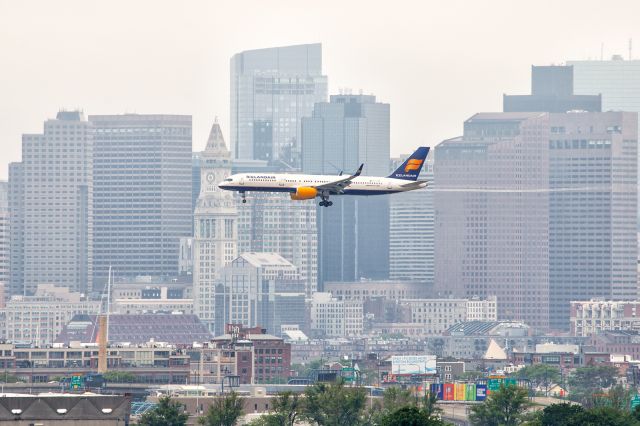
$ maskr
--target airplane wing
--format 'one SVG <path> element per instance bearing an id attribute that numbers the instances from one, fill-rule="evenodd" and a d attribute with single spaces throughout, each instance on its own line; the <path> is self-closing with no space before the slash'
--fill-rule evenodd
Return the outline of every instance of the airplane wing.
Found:
<path id="1" fill-rule="evenodd" d="M 319 191 L 328 191 L 331 193 L 340 194 L 343 190 L 343 189 L 350 185 L 352 180 L 361 175 L 364 164 L 361 164 L 357 171 L 352 175 L 342 179 L 332 182 L 321 185 L 314 187 Z"/>

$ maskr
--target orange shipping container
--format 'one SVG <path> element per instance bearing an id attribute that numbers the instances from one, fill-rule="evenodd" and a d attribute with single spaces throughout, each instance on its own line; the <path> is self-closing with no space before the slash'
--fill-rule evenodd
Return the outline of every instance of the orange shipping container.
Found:
<path id="1" fill-rule="evenodd" d="M 465 394 L 466 390 L 466 385 L 464 384 L 455 384 L 455 400 L 458 401 L 464 401 L 466 398 Z"/>

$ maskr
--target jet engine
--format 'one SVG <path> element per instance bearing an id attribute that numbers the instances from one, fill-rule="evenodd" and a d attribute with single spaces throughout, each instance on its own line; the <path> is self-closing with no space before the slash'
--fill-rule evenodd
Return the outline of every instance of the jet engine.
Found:
<path id="1" fill-rule="evenodd" d="M 298 187 L 295 193 L 291 193 L 290 196 L 292 200 L 302 200 L 313 199 L 317 196 L 318 192 L 316 188 L 310 187 Z"/>

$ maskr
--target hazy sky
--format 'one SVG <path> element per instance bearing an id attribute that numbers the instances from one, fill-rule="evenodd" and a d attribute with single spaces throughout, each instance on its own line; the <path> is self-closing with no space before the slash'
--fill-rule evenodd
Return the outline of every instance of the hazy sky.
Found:
<path id="1" fill-rule="evenodd" d="M 637 39 L 636 57 L 640 58 L 640 1 L 472 1 L 284 1 L 268 0 L 246 1 L 64 1 L 0 0 L 0 179 L 6 178 L 8 162 L 21 159 L 21 133 L 41 133 L 43 120 L 54 117 L 59 109 L 82 108 L 86 114 L 111 114 L 128 112 L 193 114 L 194 122 L 194 150 L 203 150 L 213 118 L 218 116 L 228 143 L 229 121 L 229 59 L 234 53 L 248 49 L 314 42 L 323 43 L 323 69 L 329 80 L 330 94 L 345 88 L 376 94 L 380 101 L 391 103 L 391 145 L 393 155 L 410 151 L 419 144 L 434 145 L 444 139 L 461 134 L 462 121 L 477 111 L 500 111 L 503 93 L 529 94 L 530 65 L 557 64 L 569 59 L 598 59 L 603 42 L 605 59 L 615 53 L 627 55 L 629 38 Z"/>

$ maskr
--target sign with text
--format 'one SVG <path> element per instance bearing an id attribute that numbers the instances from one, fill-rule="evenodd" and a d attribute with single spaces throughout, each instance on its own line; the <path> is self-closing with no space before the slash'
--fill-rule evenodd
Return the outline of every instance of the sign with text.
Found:
<path id="1" fill-rule="evenodd" d="M 432 355 L 410 355 L 406 356 L 391 356 L 392 370 L 392 374 L 397 375 L 417 375 L 436 374 L 436 356 Z"/>

